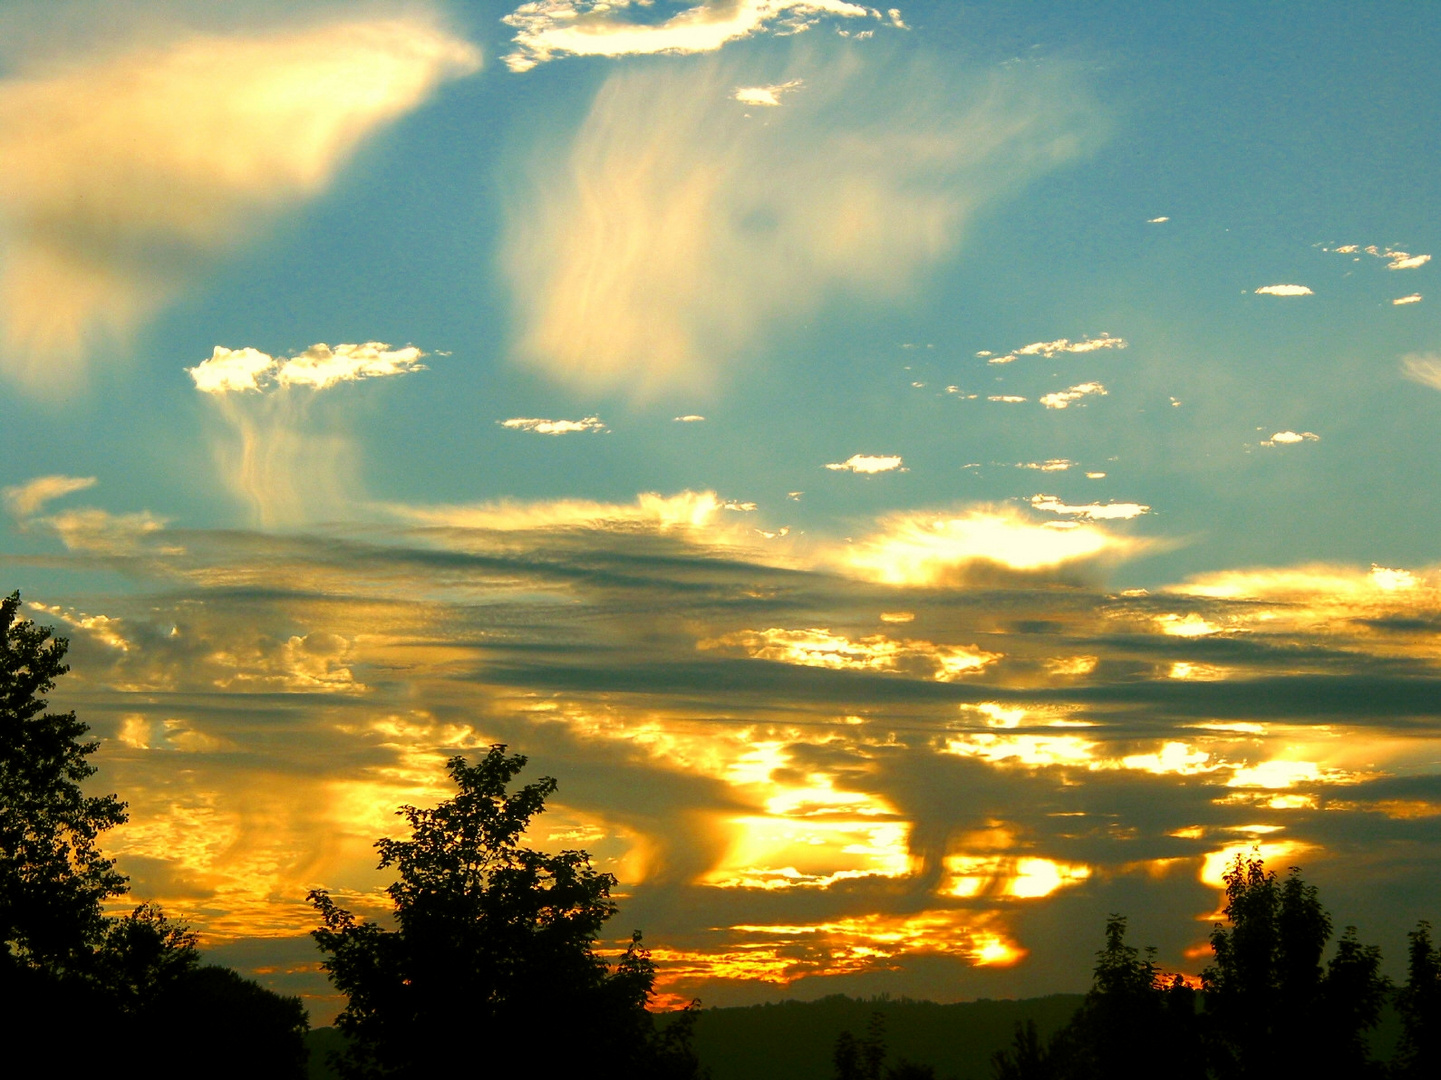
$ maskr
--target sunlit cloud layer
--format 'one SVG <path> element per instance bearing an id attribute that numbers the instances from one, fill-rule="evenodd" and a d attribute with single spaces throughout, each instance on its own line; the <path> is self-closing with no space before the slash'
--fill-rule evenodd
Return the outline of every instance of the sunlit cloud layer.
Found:
<path id="1" fill-rule="evenodd" d="M 873 303 L 897 300 L 927 269 L 954 253 L 975 210 L 1079 152 L 1079 136 L 1097 124 L 1079 108 L 1085 97 L 1061 65 L 972 82 L 919 61 L 841 59 L 803 62 L 805 88 L 757 123 L 734 98 L 740 68 L 709 60 L 617 72 L 608 79 L 546 183 L 516 182 L 501 262 L 512 287 L 518 324 L 517 355 L 564 383 L 588 389 L 619 389 L 641 398 L 664 390 L 709 388 L 767 334 L 802 321 L 833 294 Z M 549 170 L 557 156 L 547 148 L 535 159 Z"/>
<path id="2" fill-rule="evenodd" d="M 511 71 L 524 72 L 561 55 L 618 57 L 639 54 L 712 52 L 735 40 L 768 30 L 785 34 L 803 33 L 825 17 L 882 19 L 878 10 L 842 0 L 705 0 L 685 7 L 663 22 L 634 22 L 625 16 L 631 6 L 651 6 L 644 0 L 533 0 L 520 6 L 502 21 L 515 29 L 515 50 L 502 58 Z M 893 11 L 890 20 L 900 25 L 899 11 Z"/>
<path id="3" fill-rule="evenodd" d="M 1431 254 L 1413 254 L 1390 246 L 1380 247 L 1373 245 L 1362 246 L 1355 244 L 1348 244 L 1329 249 L 1332 253 L 1356 256 L 1363 254 L 1387 261 L 1387 270 L 1403 270 L 1419 268 L 1431 260 Z"/>
<path id="4" fill-rule="evenodd" d="M 1048 905 L 1167 906 L 1186 933 L 1167 944 L 1173 967 L 1203 938 L 1222 860 L 1254 843 L 1320 868 L 1385 836 L 1396 875 L 1434 848 L 1441 789 L 1415 770 L 1441 725 L 1431 627 L 1441 624 L 1441 579 L 1430 569 L 1304 567 L 1211 574 L 1154 594 L 1121 593 L 1033 575 L 995 576 L 956 588 L 925 588 L 944 573 L 908 573 L 899 546 L 893 575 L 836 573 L 836 552 L 854 548 L 876 560 L 886 540 L 968 555 L 998 537 L 1013 555 L 1043 537 L 1106 536 L 1097 525 L 1056 531 L 998 511 L 885 523 L 880 538 L 795 552 L 787 565 L 717 542 L 724 501 L 706 492 L 616 504 L 537 503 L 412 512 L 409 528 L 302 536 L 176 531 L 138 514 L 46 517 L 73 567 L 116 566 L 154 588 L 82 609 L 36 594 L 31 613 L 72 633 L 75 668 L 65 695 L 102 735 L 101 775 L 131 802 L 131 819 L 113 842 L 137 889 L 193 921 L 212 945 L 259 938 L 298 942 L 312 923 L 303 892 L 325 884 L 365 912 L 383 908 L 370 841 L 395 830 L 394 806 L 442 796 L 444 757 L 504 740 L 562 783 L 535 842 L 588 848 L 621 882 L 626 924 L 645 926 L 668 991 L 721 1001 L 752 986 L 827 985 L 937 957 L 977 993 L 1028 971 Z M 1354 915 L 1373 927 L 1411 914 L 1372 907 Z"/>
<path id="5" fill-rule="evenodd" d="M 172 32 L 131 48 L 64 57 L 42 69 L 20 69 L 0 84 L 0 370 L 33 391 L 53 390 L 75 380 L 95 351 L 123 344 L 142 322 L 182 290 L 217 257 L 242 246 L 280 210 L 325 191 L 367 135 L 424 102 L 440 82 L 478 69 L 478 51 L 418 9 L 400 17 L 340 17 L 267 32 L 215 34 Z"/>
<path id="6" fill-rule="evenodd" d="M 363 344 L 343 344 L 333 347 L 320 343 L 289 359 L 277 359 L 252 348 L 235 350 L 216 346 L 211 357 L 193 368 L 186 369 L 198 391 L 209 394 L 260 392 L 274 388 L 297 387 L 322 390 L 340 383 L 409 373 L 426 369 L 419 361 L 425 354 L 413 346 L 394 350 L 384 343 L 371 342 Z"/>

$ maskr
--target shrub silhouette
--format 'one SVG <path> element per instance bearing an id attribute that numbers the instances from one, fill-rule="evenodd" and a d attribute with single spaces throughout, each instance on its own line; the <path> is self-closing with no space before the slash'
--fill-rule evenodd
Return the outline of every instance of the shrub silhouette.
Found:
<path id="1" fill-rule="evenodd" d="M 457 756 L 446 764 L 458 793 L 432 810 L 407 805 L 398 811 L 410 826 L 410 840 L 378 840 L 381 869 L 395 867 L 400 877 L 387 889 L 394 906 L 395 930 L 358 920 L 321 889 L 309 894 L 324 924 L 313 932 L 334 985 L 349 999 L 337 1022 L 352 1047 L 340 1065 L 349 1076 L 429 1077 L 474 1070 L 500 1046 L 513 1047 L 519 1071 L 541 1076 L 692 1078 L 699 1067 L 688 1045 L 693 1012 L 659 1028 L 646 1010 L 656 970 L 637 933 L 613 968 L 593 950 L 602 926 L 617 910 L 609 895 L 616 879 L 594 870 L 583 850 L 550 855 L 521 846 L 520 837 L 557 785 L 551 777 L 508 790 L 527 760 L 497 744 L 474 766 Z"/>

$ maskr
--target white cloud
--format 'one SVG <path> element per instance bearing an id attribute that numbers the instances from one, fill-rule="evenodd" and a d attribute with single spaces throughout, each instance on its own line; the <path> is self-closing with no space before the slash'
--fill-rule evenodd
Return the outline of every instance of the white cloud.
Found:
<path id="1" fill-rule="evenodd" d="M 1406 296 L 1393 299 L 1392 302 L 1393 306 L 1397 306 L 1418 303 L 1423 299 L 1422 295 L 1418 293 L 1414 293 Z"/>
<path id="2" fill-rule="evenodd" d="M 771 107 L 776 107 L 782 104 L 780 99 L 782 94 L 796 90 L 804 84 L 802 79 L 794 79 L 783 83 L 768 86 L 746 87 L 738 87 L 733 96 L 736 101 L 749 105 Z"/>
<path id="3" fill-rule="evenodd" d="M 977 353 L 977 357 L 988 357 L 988 364 L 1006 364 L 1024 356 L 1039 356 L 1048 358 L 1065 353 L 1086 353 L 1104 349 L 1125 349 L 1128 343 L 1123 339 L 1104 332 L 1094 339 L 1088 337 L 1076 342 L 1063 338 L 1052 341 L 1036 342 L 1001 355 L 995 355 L 987 351 Z"/>
<path id="4" fill-rule="evenodd" d="M 1314 295 L 1313 290 L 1306 286 L 1293 284 L 1276 284 L 1256 288 L 1254 292 L 1260 295 L 1270 295 L 1284 297 L 1293 297 Z"/>
<path id="5" fill-rule="evenodd" d="M 1029 399 L 1025 397 L 1017 395 L 993 395 L 987 397 L 987 401 L 1003 403 L 1024 403 Z"/>
<path id="6" fill-rule="evenodd" d="M 672 421 L 682 423 L 689 423 L 702 422 L 706 420 L 706 416 L 695 414 L 689 414 L 674 417 Z"/>
<path id="7" fill-rule="evenodd" d="M 1357 244 L 1349 244 L 1330 249 L 1333 253 L 1357 256 L 1362 253 L 1387 261 L 1387 270 L 1403 270 L 1419 268 L 1431 260 L 1431 255 L 1427 254 L 1412 255 L 1405 251 L 1389 246 L 1368 245 L 1363 247 Z"/>
<path id="8" fill-rule="evenodd" d="M 1151 508 L 1147 505 L 1131 502 L 1099 504 L 1068 505 L 1054 496 L 1038 494 L 1031 498 L 1030 503 L 1035 509 L 1079 518 L 1083 520 L 1128 520 L 1148 513 Z"/>
<path id="9" fill-rule="evenodd" d="M 1100 382 L 1086 382 L 1071 387 L 1066 390 L 1043 395 L 1039 400 L 1047 409 L 1064 409 L 1085 397 L 1091 395 L 1106 396 L 1108 392 Z"/>
<path id="10" fill-rule="evenodd" d="M 1068 459 L 1049 459 L 1043 462 L 1018 463 L 1017 468 L 1047 472 L 1067 471 L 1077 463 Z"/>
<path id="11" fill-rule="evenodd" d="M 1436 389 L 1441 389 L 1441 356 L 1434 354 L 1414 354 L 1404 357 L 1402 367 L 1403 375 L 1407 378 Z"/>
<path id="12" fill-rule="evenodd" d="M 1300 433 L 1288 430 L 1275 432 L 1270 439 L 1262 441 L 1260 445 L 1268 447 L 1282 445 L 1290 445 L 1310 441 L 1319 441 L 1320 437 L 1314 433 L 1308 431 Z"/>
<path id="13" fill-rule="evenodd" d="M 512 72 L 525 72 L 560 55 L 607 56 L 666 53 L 686 54 L 714 51 L 735 40 L 770 29 L 792 34 L 804 31 L 826 16 L 846 18 L 879 17 L 877 10 L 841 0 L 703 0 L 661 22 L 628 22 L 623 15 L 634 4 L 649 8 L 649 0 L 534 0 L 523 4 L 501 21 L 515 29 L 514 50 L 502 59 Z"/>
<path id="14" fill-rule="evenodd" d="M 871 455 L 855 454 L 843 462 L 826 464 L 825 468 L 834 471 L 849 471 L 860 474 L 872 474 L 896 470 L 907 471 L 903 466 L 902 456 L 896 455 Z"/>
<path id="15" fill-rule="evenodd" d="M 85 360 L 99 345 L 124 341 L 142 322 L 190 284 L 215 258 L 246 244 L 279 210 L 324 191 L 359 144 L 374 130 L 420 105 L 441 81 L 477 70 L 479 52 L 419 12 L 395 18 L 343 18 L 265 33 L 207 34 L 181 30 L 128 49 L 48 59 L 47 67 L 15 73 L 0 82 L 0 371 L 36 391 L 55 390 L 81 375 Z"/>
<path id="16" fill-rule="evenodd" d="M 587 392 L 620 390 L 642 398 L 667 390 L 705 390 L 735 363 L 752 361 L 775 324 L 803 324 L 825 301 L 840 294 L 860 304 L 884 304 L 909 295 L 920 276 L 956 250 L 969 219 L 990 199 L 1009 196 L 1030 178 L 1081 152 L 1077 129 L 1097 122 L 1061 68 L 1027 72 L 1025 81 L 1000 72 L 989 84 L 972 83 L 914 57 L 860 65 L 843 56 L 824 62 L 797 53 L 807 88 L 757 124 L 730 100 L 741 69 L 715 61 L 620 69 L 605 82 L 568 147 L 537 146 L 530 179 L 511 185 L 500 257 L 515 306 L 516 358 Z"/>
<path id="17" fill-rule="evenodd" d="M 981 561 L 1023 571 L 1051 569 L 1060 565 L 1109 556 L 1125 556 L 1145 548 L 1145 541 L 1116 535 L 1095 524 L 1037 522 L 1010 508 L 976 507 L 960 513 L 908 512 L 893 514 L 879 520 L 879 530 L 836 551 L 834 559 L 844 571 L 868 580 L 901 585 L 942 585 L 964 579 L 970 567 Z"/>
<path id="18" fill-rule="evenodd" d="M 597 432 L 606 432 L 609 428 L 596 416 L 589 416 L 578 420 L 557 420 L 538 418 L 513 418 L 497 422 L 503 427 L 514 430 L 528 431 L 544 435 L 560 435 L 572 433 Z"/>
<path id="19" fill-rule="evenodd" d="M 1170 221 L 1170 216 L 1159 216 L 1151 219 L 1147 219 L 1147 223 L 1157 224 L 1158 223 L 1165 223 Z"/>
<path id="20" fill-rule="evenodd" d="M 216 345 L 211 357 L 193 368 L 186 369 L 200 392 L 216 395 L 298 386 L 321 390 L 341 383 L 408 373 L 426 369 L 419 361 L 426 354 L 414 346 L 393 350 L 385 343 L 369 342 L 362 344 L 341 344 L 333 348 L 321 342 L 288 359 L 277 359 L 250 347 L 234 350 Z"/>
<path id="21" fill-rule="evenodd" d="M 40 511 L 49 502 L 75 492 L 93 487 L 98 482 L 96 477 L 73 477 L 62 475 L 47 475 L 38 477 L 19 485 L 7 487 L 0 491 L 11 513 L 18 518 L 26 518 Z"/>

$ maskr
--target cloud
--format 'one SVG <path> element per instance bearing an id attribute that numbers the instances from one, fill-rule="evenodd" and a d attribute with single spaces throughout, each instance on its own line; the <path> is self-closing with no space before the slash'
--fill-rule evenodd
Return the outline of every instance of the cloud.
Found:
<path id="1" fill-rule="evenodd" d="M 1268 440 L 1264 440 L 1259 444 L 1264 447 L 1270 447 L 1284 445 L 1292 445 L 1307 442 L 1319 441 L 1320 436 L 1308 431 L 1300 433 L 1288 430 L 1275 432 Z"/>
<path id="2" fill-rule="evenodd" d="M 1284 297 L 1294 297 L 1314 295 L 1313 290 L 1306 286 L 1293 284 L 1277 284 L 1255 288 L 1254 293 L 1261 295 L 1270 295 Z"/>
<path id="3" fill-rule="evenodd" d="M 595 416 L 589 416 L 578 420 L 557 420 L 537 418 L 513 418 L 497 422 L 503 427 L 514 430 L 528 431 L 544 435 L 561 435 L 571 433 L 596 432 L 606 432 L 610 430 Z"/>
<path id="4" fill-rule="evenodd" d="M 730 42 L 772 29 L 789 35 L 805 31 L 823 17 L 880 18 L 877 10 L 842 0 L 703 0 L 660 22 L 634 22 L 625 20 L 624 13 L 634 3 L 645 4 L 645 0 L 536 0 L 523 4 L 501 21 L 515 29 L 515 50 L 502 58 L 509 70 L 522 73 L 559 56 L 614 56 L 666 53 L 684 54 L 716 51 Z"/>
<path id="5" fill-rule="evenodd" d="M 1403 358 L 1402 372 L 1407 379 L 1441 390 L 1441 357 L 1434 354 L 1410 354 Z"/>
<path id="6" fill-rule="evenodd" d="M 319 343 L 288 359 L 277 359 L 249 347 L 237 350 L 216 346 L 211 357 L 195 367 L 186 369 L 200 392 L 214 395 L 230 393 L 259 392 L 275 388 L 300 387 L 321 390 L 341 383 L 426 370 L 419 361 L 426 354 L 412 345 L 394 351 L 385 343 L 369 342 L 364 344 L 343 344 L 333 347 Z"/>
<path id="7" fill-rule="evenodd" d="M 757 125 L 730 101 L 741 69 L 712 60 L 618 71 L 606 81 L 567 148 L 537 150 L 532 178 L 517 177 L 507 201 L 501 261 L 515 304 L 516 357 L 562 382 L 588 390 L 622 390 L 639 397 L 712 386 L 728 365 L 750 358 L 778 327 L 800 324 L 835 295 L 881 304 L 904 298 L 931 266 L 953 255 L 974 212 L 1080 152 L 1079 134 L 1097 122 L 1081 108 L 1083 96 L 1061 67 L 973 83 L 917 60 L 867 60 L 846 53 L 826 63 L 798 59 L 807 90 Z"/>
<path id="8" fill-rule="evenodd" d="M 1019 572 L 1051 569 L 1070 563 L 1135 553 L 1145 547 L 1141 541 L 1113 534 L 1094 524 L 1058 529 L 1022 516 L 1014 510 L 976 508 L 951 516 L 936 513 L 906 512 L 881 518 L 879 531 L 862 537 L 835 555 L 843 570 L 868 579 L 892 584 L 938 585 L 963 581 L 975 563 L 993 563 Z"/>
<path id="9" fill-rule="evenodd" d="M 394 350 L 386 343 L 368 342 L 363 344 L 315 345 L 290 358 L 277 358 L 253 348 L 231 349 L 216 345 L 210 358 L 187 370 L 197 390 L 212 402 L 227 430 L 213 445 L 217 464 L 226 485 L 251 508 L 254 523 L 267 527 L 352 516 L 361 492 L 355 472 L 357 455 L 345 432 L 346 420 L 325 402 L 332 395 L 320 393 L 342 384 L 399 376 L 426 370 L 420 361 L 426 354 L 413 345 Z"/>
<path id="10" fill-rule="evenodd" d="M 740 87 L 735 90 L 734 99 L 744 104 L 757 106 L 776 107 L 781 106 L 781 95 L 796 90 L 804 84 L 802 79 L 794 79 L 787 82 L 768 86 L 748 87 Z"/>
<path id="11" fill-rule="evenodd" d="M 1393 306 L 1397 306 L 1418 303 L 1423 299 L 1422 295 L 1418 293 L 1413 293 L 1406 296 L 1393 299 L 1391 302 Z"/>
<path id="12" fill-rule="evenodd" d="M 72 493 L 93 487 L 98 482 L 96 477 L 73 477 L 62 475 L 47 475 L 38 477 L 19 485 L 7 487 L 0 491 L 11 513 L 17 518 L 25 519 L 40 511 L 47 503 Z"/>
<path id="13" fill-rule="evenodd" d="M 673 418 L 674 422 L 685 423 L 705 422 L 706 417 L 698 414 L 687 414 L 685 415 L 677 416 Z"/>
<path id="14" fill-rule="evenodd" d="M 1002 403 L 1023 403 L 1029 400 L 1026 397 L 1017 395 L 992 395 L 987 398 L 988 401 Z"/>
<path id="15" fill-rule="evenodd" d="M 1129 344 L 1123 339 L 1104 332 L 1096 338 L 1087 338 L 1074 342 L 1066 338 L 1029 344 L 1002 355 L 995 355 L 988 351 L 982 351 L 976 356 L 987 358 L 988 364 L 1003 364 L 1010 363 L 1023 356 L 1037 356 L 1048 358 L 1064 353 L 1080 354 L 1105 349 L 1125 349 Z"/>
<path id="16" fill-rule="evenodd" d="M 849 471 L 860 474 L 873 474 L 891 471 L 908 471 L 903 465 L 903 458 L 898 455 L 875 455 L 855 454 L 842 462 L 825 464 L 825 468 L 834 471 Z"/>
<path id="17" fill-rule="evenodd" d="M 1390 246 L 1380 247 L 1373 245 L 1362 247 L 1356 244 L 1349 244 L 1330 249 L 1333 253 L 1355 255 L 1362 252 L 1373 257 L 1386 260 L 1388 270 L 1403 270 L 1419 268 L 1431 260 L 1431 255 L 1427 254 L 1412 255 L 1407 252 Z"/>
<path id="18" fill-rule="evenodd" d="M 1147 223 L 1155 224 L 1160 223 L 1165 223 L 1170 221 L 1170 216 L 1160 216 L 1152 219 L 1147 219 Z"/>
<path id="19" fill-rule="evenodd" d="M 1018 463 L 1017 467 L 1032 470 L 1048 472 L 1065 471 L 1073 467 L 1077 463 L 1068 459 L 1049 459 L 1043 462 Z"/>
<path id="20" fill-rule="evenodd" d="M 262 33 L 206 34 L 172 27 L 146 44 L 63 57 L 0 82 L 0 370 L 34 391 L 54 390 L 79 378 L 87 358 L 103 347 L 123 340 L 219 257 L 244 245 L 280 211 L 324 191 L 367 135 L 424 102 L 440 82 L 478 69 L 479 53 L 421 13 L 389 18 L 344 17 Z"/>
<path id="21" fill-rule="evenodd" d="M 1072 505 L 1066 504 L 1054 496 L 1038 494 L 1029 499 L 1031 506 L 1037 510 L 1070 516 L 1078 517 L 1084 520 L 1129 520 L 1150 512 L 1150 507 L 1142 504 L 1134 503 L 1119 503 Z"/>
<path id="22" fill-rule="evenodd" d="M 889 638 L 885 635 L 872 635 L 851 639 L 822 628 L 792 629 L 770 628 L 765 630 L 745 630 L 698 642 L 697 648 L 710 650 L 740 648 L 750 658 L 838 670 L 905 671 L 919 668 L 938 681 L 948 682 L 982 669 L 1001 658 L 1000 654 L 978 649 L 974 646 L 938 646 L 928 641 Z"/>
<path id="23" fill-rule="evenodd" d="M 1066 409 L 1072 404 L 1090 395 L 1106 396 L 1108 392 L 1100 382 L 1086 382 L 1071 387 L 1064 391 L 1052 392 L 1039 398 L 1040 403 L 1048 409 Z"/>

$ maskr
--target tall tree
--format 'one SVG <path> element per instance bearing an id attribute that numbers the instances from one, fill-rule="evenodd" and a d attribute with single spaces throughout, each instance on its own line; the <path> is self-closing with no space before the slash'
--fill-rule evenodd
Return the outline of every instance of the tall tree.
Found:
<path id="1" fill-rule="evenodd" d="M 1432 944 L 1430 923 L 1423 920 L 1409 936 L 1408 980 L 1397 996 L 1397 1005 L 1403 1021 L 1403 1037 L 1396 1074 L 1406 1080 L 1433 1079 L 1441 1074 L 1441 949 Z"/>
<path id="2" fill-rule="evenodd" d="M 69 669 L 63 661 L 69 642 L 28 620 L 19 620 L 20 598 L 17 591 L 0 600 L 0 963 L 16 977 L 43 971 L 54 974 L 78 973 L 90 964 L 94 944 L 106 934 L 102 902 L 125 892 L 126 880 L 99 850 L 98 839 L 104 832 L 126 820 L 124 804 L 112 795 L 86 796 L 80 785 L 97 771 L 87 759 L 99 747 L 96 741 L 82 741 L 89 729 L 73 712 L 49 713 L 45 696 Z"/>
<path id="3" fill-rule="evenodd" d="M 1377 1068 L 1369 1058 L 1367 1034 L 1377 1021 L 1389 984 L 1380 971 L 1380 950 L 1359 943 L 1354 928 L 1347 928 L 1330 963 L 1323 967 L 1322 958 L 1332 933 L 1332 920 L 1321 904 L 1316 887 L 1307 884 L 1293 866 L 1284 882 L 1265 869 L 1261 858 L 1238 856 L 1225 874 L 1227 925 L 1217 924 L 1210 935 L 1214 961 L 1202 974 L 1213 1067 L 1224 1078 L 1271 1077 L 1281 1072 L 1312 1077 L 1361 1077 Z"/>
<path id="4" fill-rule="evenodd" d="M 332 980 L 349 1002 L 336 1021 L 353 1046 L 344 1068 L 353 1076 L 429 1077 L 478 1067 L 504 1046 L 512 1057 L 532 1056 L 548 1074 L 605 1077 L 693 1077 L 699 1068 L 685 1039 L 688 1017 L 659 1031 L 646 1010 L 656 971 L 637 934 L 614 968 L 593 950 L 602 926 L 617 910 L 609 895 L 616 879 L 594 870 L 583 850 L 548 854 L 521 846 L 522 834 L 557 786 L 548 776 L 512 791 L 509 784 L 527 761 L 497 744 L 475 766 L 456 756 L 446 766 L 458 793 L 435 808 L 401 807 L 411 838 L 378 840 L 381 869 L 394 867 L 400 876 L 387 890 L 394 906 L 395 930 L 358 920 L 321 889 L 309 894 L 324 924 L 313 932 Z"/>

